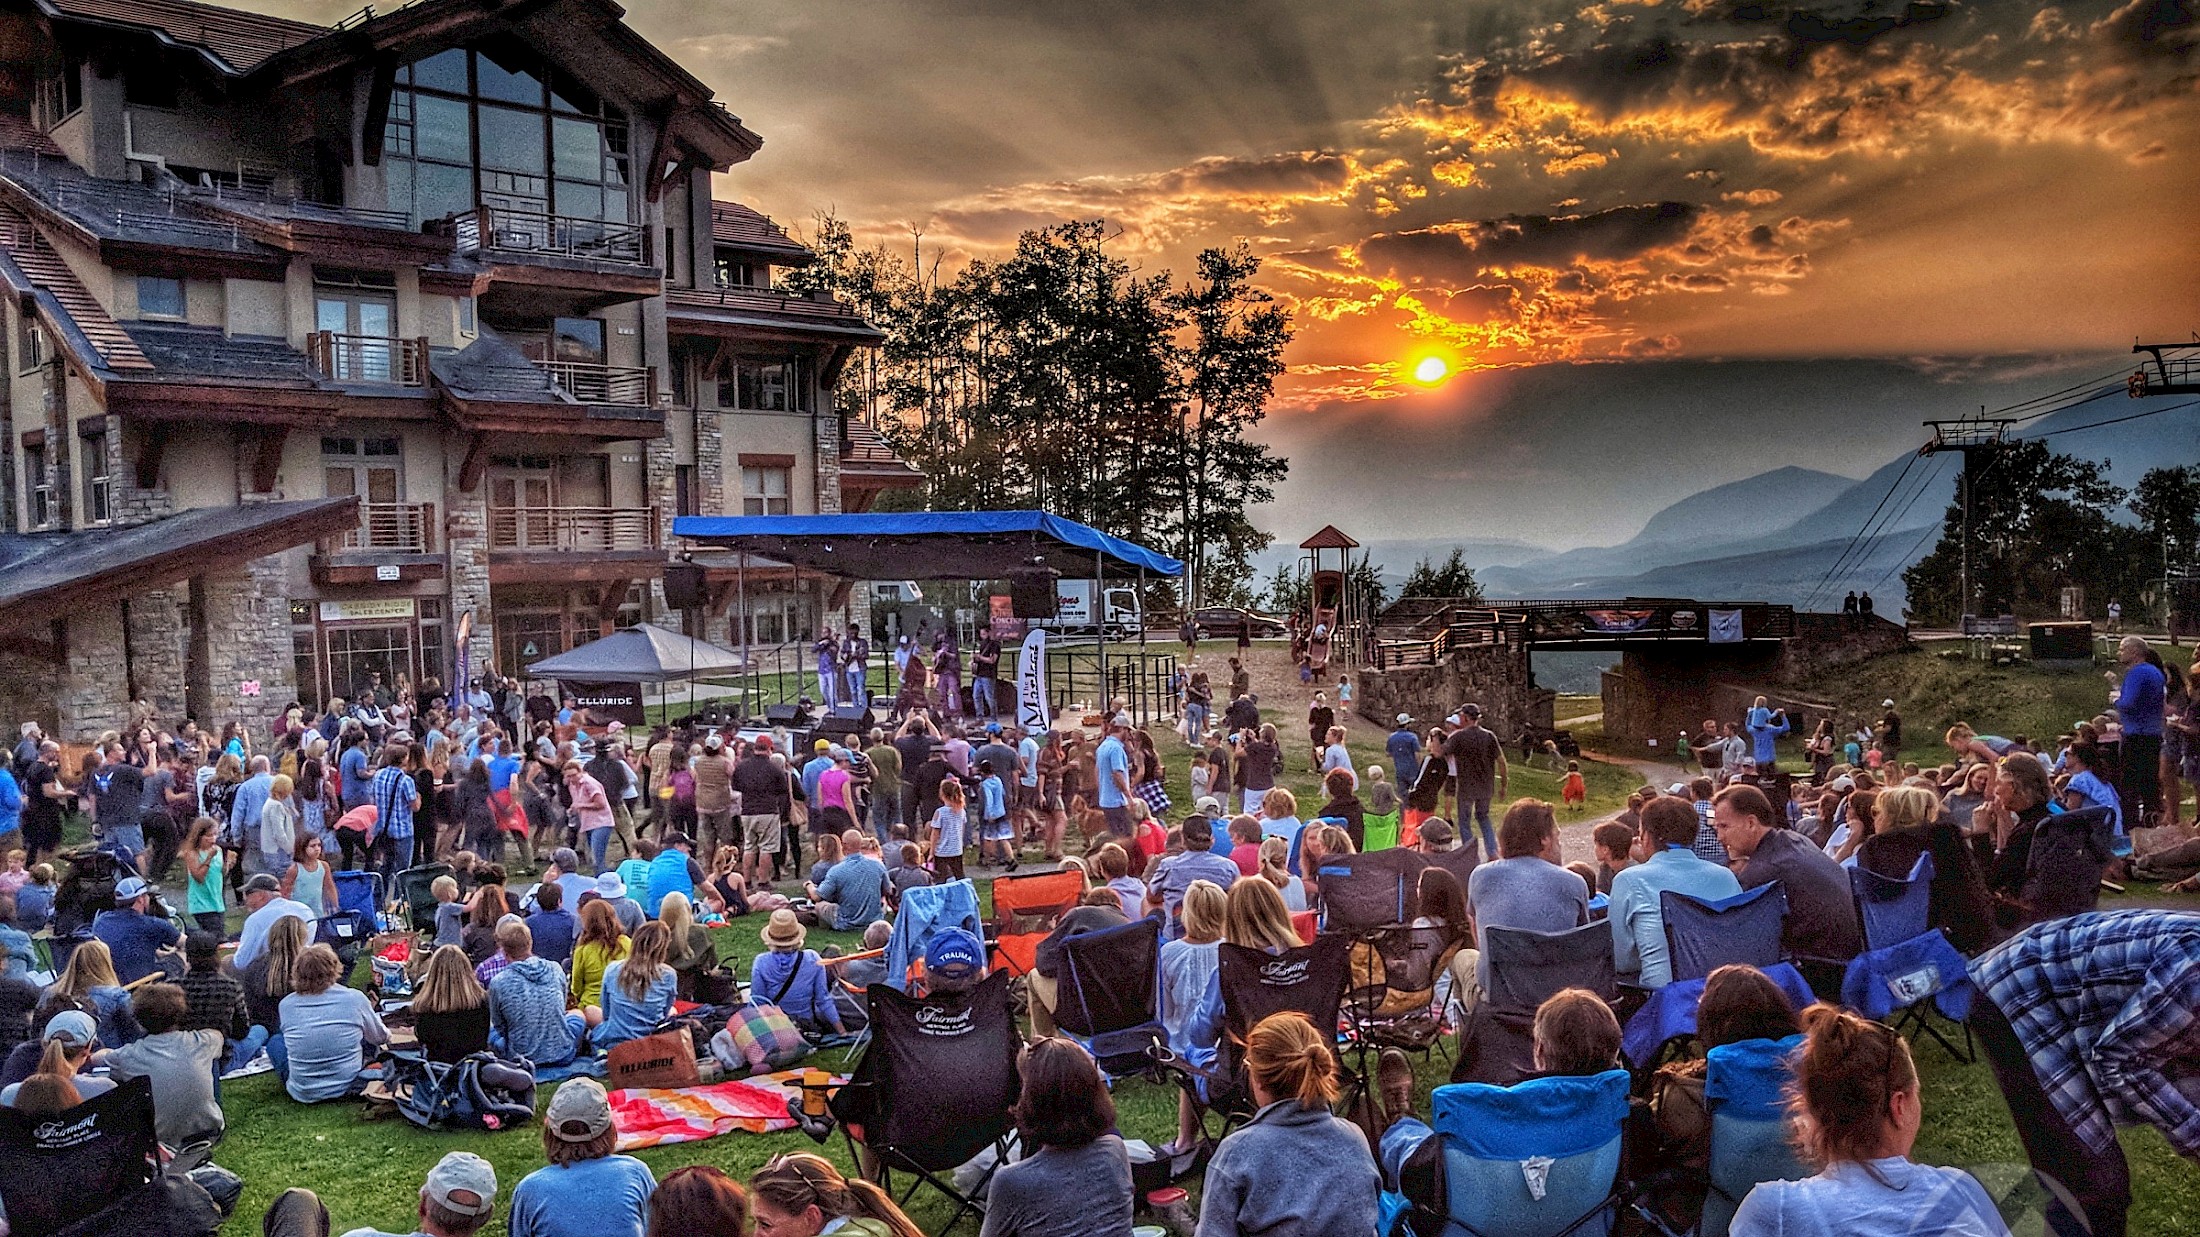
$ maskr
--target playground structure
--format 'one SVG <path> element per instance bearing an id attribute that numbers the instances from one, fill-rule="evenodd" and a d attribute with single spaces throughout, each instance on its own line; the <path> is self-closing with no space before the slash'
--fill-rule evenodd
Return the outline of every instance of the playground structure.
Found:
<path id="1" fill-rule="evenodd" d="M 1304 661 L 1316 683 L 1323 681 L 1337 649 L 1345 650 L 1347 664 L 1357 660 L 1352 654 L 1367 647 L 1370 615 L 1365 613 L 1364 599 L 1349 585 L 1354 571 L 1353 553 L 1361 544 L 1332 525 L 1325 525 L 1300 545 L 1299 570 L 1307 585 L 1305 606 L 1285 617 L 1295 659 Z M 1366 568 L 1366 555 L 1362 553 L 1360 567 Z"/>

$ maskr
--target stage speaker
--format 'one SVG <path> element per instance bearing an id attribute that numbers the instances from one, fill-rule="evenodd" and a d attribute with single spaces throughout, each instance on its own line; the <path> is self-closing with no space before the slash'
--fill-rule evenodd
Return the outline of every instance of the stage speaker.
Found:
<path id="1" fill-rule="evenodd" d="M 793 730 L 806 728 L 811 725 L 813 719 L 810 710 L 797 705 L 779 704 L 766 707 L 766 723 L 773 728 L 784 727 Z"/>
<path id="2" fill-rule="evenodd" d="M 1009 582 L 1013 617 L 1023 619 L 1056 617 L 1058 613 L 1058 588 L 1053 579 L 1019 579 Z"/>
<path id="3" fill-rule="evenodd" d="M 868 704 L 850 703 L 837 706 L 832 710 L 832 716 L 836 719 L 847 721 L 866 731 L 878 723 Z"/>
<path id="4" fill-rule="evenodd" d="M 2093 657 L 2093 629 L 2090 622 L 2031 623 L 2028 629 L 2031 657 L 2035 661 L 2088 661 Z"/>
<path id="5" fill-rule="evenodd" d="M 692 563 L 673 563 L 666 567 L 663 586 L 668 608 L 683 610 L 702 607 L 708 603 L 704 569 Z"/>

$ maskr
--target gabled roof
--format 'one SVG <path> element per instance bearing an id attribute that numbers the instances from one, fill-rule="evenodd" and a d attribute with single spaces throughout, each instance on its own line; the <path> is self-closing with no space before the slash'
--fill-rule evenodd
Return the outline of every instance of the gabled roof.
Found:
<path id="1" fill-rule="evenodd" d="M 716 243 L 771 256 L 785 265 L 805 265 L 816 260 L 815 252 L 794 239 L 779 225 L 768 217 L 740 203 L 714 200 L 711 205 L 713 238 Z"/>
<path id="2" fill-rule="evenodd" d="M 745 287 L 692 289 L 666 288 L 667 312 L 674 333 L 728 333 L 696 330 L 705 323 L 726 327 L 748 327 L 827 335 L 846 343 L 873 345 L 884 342 L 884 335 L 864 319 L 850 305 L 836 298 Z"/>
<path id="3" fill-rule="evenodd" d="M 83 22 L 150 33 L 167 44 L 201 53 L 218 70 L 235 77 L 246 73 L 277 54 L 323 35 L 328 28 L 310 23 L 185 0 L 33 0 L 38 9 L 54 20 Z"/>
<path id="4" fill-rule="evenodd" d="M 852 418 L 843 418 L 840 466 L 842 471 L 905 476 L 913 481 L 922 479 L 923 473 L 898 455 L 880 432 L 868 422 Z"/>
<path id="5" fill-rule="evenodd" d="M 1333 525 L 1325 525 L 1299 546 L 1303 549 L 1344 549 L 1359 548 L 1359 543 L 1340 531 Z"/>

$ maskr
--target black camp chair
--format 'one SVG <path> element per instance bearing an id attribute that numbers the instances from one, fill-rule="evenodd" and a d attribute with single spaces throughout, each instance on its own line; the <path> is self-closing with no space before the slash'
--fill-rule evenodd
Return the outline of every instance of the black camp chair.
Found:
<path id="1" fill-rule="evenodd" d="M 1451 1075 L 1453 1082 L 1483 1082 L 1507 1087 L 1533 1074 L 1532 1024 L 1535 1012 L 1551 995 L 1568 988 L 1584 988 L 1610 1002 L 1618 993 L 1610 925 L 1599 921 L 1558 934 L 1490 926 L 1482 932 L 1488 986 L 1460 1032 L 1458 1056 Z"/>
<path id="2" fill-rule="evenodd" d="M 433 881 L 439 877 L 453 874 L 452 866 L 444 863 L 432 863 L 406 869 L 396 875 L 397 892 L 402 898 L 411 928 L 416 931 L 430 931 L 434 930 L 437 905 L 432 890 Z"/>
<path id="3" fill-rule="evenodd" d="M 1326 858 L 1315 874 L 1323 906 L 1322 931 L 1356 933 L 1410 922 L 1419 915 L 1418 886 L 1421 871 L 1429 865 L 1428 856 L 1413 850 L 1393 848 L 1368 853 Z"/>
<path id="4" fill-rule="evenodd" d="M 0 1201 L 15 1237 L 198 1237 L 218 1231 L 223 1217 L 204 1189 L 180 1172 L 164 1176 L 160 1169 L 150 1080 L 140 1076 L 59 1115 L 32 1117 L 13 1109 L 0 1109 Z"/>
<path id="5" fill-rule="evenodd" d="M 1665 936 L 1668 944 L 1672 981 L 1703 978 L 1722 965 L 1736 964 L 1764 968 L 1784 961 L 1783 934 L 1788 902 L 1782 883 L 1776 881 L 1712 903 L 1668 890 L 1659 894 Z"/>
<path id="6" fill-rule="evenodd" d="M 1471 874 L 1483 859 L 1478 842 L 1467 835 L 1469 831 L 1462 830 L 1462 844 L 1451 851 L 1422 852 L 1422 856 L 1429 866 L 1441 867 L 1451 872 L 1457 879 L 1462 890 L 1468 888 Z"/>
<path id="7" fill-rule="evenodd" d="M 1225 942 L 1218 946 L 1218 979 L 1224 1007 L 1224 1022 L 1215 1068 L 1205 1071 L 1176 1062 L 1180 1080 L 1203 1115 L 1220 1116 L 1224 1134 L 1239 1121 L 1251 1117 L 1256 1110 L 1244 1069 L 1243 1050 L 1247 1034 L 1262 1020 L 1277 1013 L 1300 1012 L 1324 1035 L 1334 1038 L 1349 978 L 1351 938 L 1337 934 L 1322 934 L 1312 944 L 1274 954 Z M 1346 1070 L 1349 1095 L 1357 1095 L 1359 1079 Z"/>
<path id="8" fill-rule="evenodd" d="M 881 983 L 866 990 L 872 1039 L 849 1082 L 833 1093 L 830 1104 L 852 1147 L 859 1143 L 878 1159 L 882 1186 L 892 1192 L 891 1173 L 902 1170 L 915 1179 L 898 1197 L 904 1207 L 917 1190 L 928 1183 L 956 1204 L 940 1235 L 953 1230 L 967 1214 L 984 1214 L 981 1197 L 994 1169 L 1006 1160 L 1007 1140 L 1015 1129 L 1011 1111 L 1022 1091 L 1017 1058 L 1021 1042 L 1010 1001 L 1008 973 L 999 969 L 969 991 L 917 998 Z M 968 1195 L 956 1189 L 951 1171 L 991 1146 L 997 1157 Z"/>
<path id="9" fill-rule="evenodd" d="M 1160 983 L 1161 921 L 1158 913 L 1115 928 L 1069 936 L 1063 941 L 1054 1018 L 1058 1027 L 1083 1040 L 1103 1071 L 1118 1079 L 1153 1069 L 1157 1048 L 1167 1042 L 1160 1015 Z"/>
<path id="10" fill-rule="evenodd" d="M 1361 1050 L 1360 1075 L 1366 1076 L 1366 1052 L 1391 1046 L 1425 1056 L 1442 1042 L 1442 1020 L 1433 1003 L 1438 984 L 1463 942 L 1449 928 L 1393 926 L 1359 934 L 1352 944 L 1350 980 L 1344 1008 Z"/>
<path id="11" fill-rule="evenodd" d="M 2046 816 L 2037 824 L 2028 857 L 2022 899 L 2029 910 L 2029 922 L 2045 922 L 2097 909 L 2102 875 L 2114 855 L 2113 818 L 2108 807 L 2095 807 Z"/>

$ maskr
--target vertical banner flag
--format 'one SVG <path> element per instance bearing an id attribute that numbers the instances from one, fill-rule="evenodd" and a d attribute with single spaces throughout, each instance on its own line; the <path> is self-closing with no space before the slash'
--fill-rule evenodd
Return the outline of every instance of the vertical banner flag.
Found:
<path id="1" fill-rule="evenodd" d="M 446 688 L 448 696 L 454 706 L 464 700 L 469 683 L 470 640 L 474 621 L 474 611 L 468 610 L 460 615 L 456 625 L 456 644 L 453 662 L 453 678 Z"/>
<path id="2" fill-rule="evenodd" d="M 1053 721 L 1045 684 L 1046 648 L 1046 629 L 1034 628 L 1025 638 L 1019 650 L 1016 681 L 1017 701 L 1016 714 L 1017 724 L 1028 733 L 1039 734 L 1051 728 Z"/>

